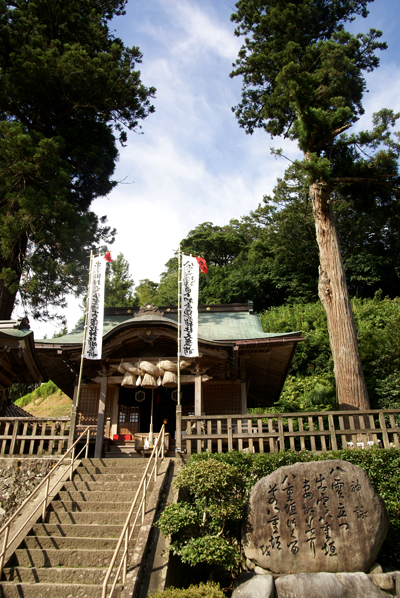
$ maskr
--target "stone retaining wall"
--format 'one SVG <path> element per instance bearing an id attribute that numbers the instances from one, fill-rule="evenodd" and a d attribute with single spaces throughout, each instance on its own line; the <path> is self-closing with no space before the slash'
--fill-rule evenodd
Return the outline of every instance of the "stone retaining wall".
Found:
<path id="1" fill-rule="evenodd" d="M 54 466 L 58 460 L 55 459 L 31 458 L 28 459 L 24 458 L 20 459 L 16 458 L 0 458 L 0 526 L 1 528 L 28 496 Z"/>

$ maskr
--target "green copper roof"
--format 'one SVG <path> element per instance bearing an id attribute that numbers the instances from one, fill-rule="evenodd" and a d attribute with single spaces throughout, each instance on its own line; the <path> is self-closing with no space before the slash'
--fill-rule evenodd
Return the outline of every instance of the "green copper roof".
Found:
<path id="1" fill-rule="evenodd" d="M 265 333 L 262 329 L 260 318 L 257 314 L 251 314 L 247 312 L 223 312 L 211 313 L 199 313 L 199 339 L 211 341 L 230 341 L 279 337 L 294 334 L 292 333 Z M 103 337 L 109 333 L 116 327 L 125 322 L 129 321 L 133 324 L 139 325 L 155 323 L 160 324 L 177 324 L 177 313 L 169 314 L 167 318 L 149 314 L 145 316 L 133 317 L 130 315 L 123 315 L 105 316 L 103 327 Z M 62 337 L 55 339 L 51 339 L 41 340 L 40 343 L 59 344 L 81 344 L 83 340 L 83 321 L 70 333 Z"/>
<path id="2" fill-rule="evenodd" d="M 0 331 L 1 333 L 10 337 L 17 338 L 24 338 L 30 335 L 32 335 L 32 331 L 31 330 L 23 329 L 3 328 L 0 327 Z"/>

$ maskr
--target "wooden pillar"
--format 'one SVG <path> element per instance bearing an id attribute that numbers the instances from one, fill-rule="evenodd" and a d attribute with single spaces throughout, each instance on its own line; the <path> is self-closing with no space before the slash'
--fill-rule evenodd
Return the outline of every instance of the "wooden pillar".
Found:
<path id="1" fill-rule="evenodd" d="M 115 435 L 119 434 L 118 433 L 118 425 L 119 407 L 118 402 L 120 386 L 116 386 L 113 399 L 113 402 L 111 414 L 111 438 Z"/>
<path id="2" fill-rule="evenodd" d="M 247 383 L 245 377 L 246 379 L 245 362 L 244 357 L 240 357 L 240 374 L 242 382 L 241 383 L 241 414 L 246 414 L 247 412 Z"/>
<path id="3" fill-rule="evenodd" d="M 68 441 L 68 449 L 73 444 L 76 427 L 78 414 L 77 413 L 76 405 L 78 393 L 78 385 L 74 386 L 73 398 L 73 402 L 71 411 L 70 430 Z"/>
<path id="4" fill-rule="evenodd" d="M 95 451 L 94 458 L 101 458 L 102 454 L 102 449 L 104 433 L 105 404 L 107 395 L 107 387 L 108 381 L 107 376 L 103 376 L 101 382 L 99 402 L 98 413 L 97 425 L 96 438 Z"/>
<path id="5" fill-rule="evenodd" d="M 202 376 L 200 375 L 196 375 L 195 378 L 195 395 L 194 410 L 195 416 L 201 416 L 203 411 L 202 390 Z"/>

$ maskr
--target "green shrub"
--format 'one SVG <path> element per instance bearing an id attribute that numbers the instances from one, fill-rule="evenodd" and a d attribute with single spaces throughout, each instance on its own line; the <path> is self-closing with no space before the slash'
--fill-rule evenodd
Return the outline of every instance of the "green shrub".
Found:
<path id="1" fill-rule="evenodd" d="M 179 555 L 182 561 L 193 566 L 203 562 L 212 567 L 217 566 L 229 571 L 236 568 L 240 560 L 240 531 L 246 497 L 246 493 L 244 480 L 237 468 L 227 463 L 211 459 L 190 460 L 177 477 L 175 485 L 186 493 L 187 499 L 167 506 L 156 524 L 165 535 L 172 536 L 171 549 L 174 554 Z"/>
<path id="2" fill-rule="evenodd" d="M 180 589 L 173 587 L 169 587 L 162 592 L 158 592 L 154 594 L 149 594 L 147 598 L 225 598 L 225 594 L 220 589 L 219 585 L 211 582 L 205 584 L 201 583 L 198 585 L 190 585 L 189 588 Z"/>

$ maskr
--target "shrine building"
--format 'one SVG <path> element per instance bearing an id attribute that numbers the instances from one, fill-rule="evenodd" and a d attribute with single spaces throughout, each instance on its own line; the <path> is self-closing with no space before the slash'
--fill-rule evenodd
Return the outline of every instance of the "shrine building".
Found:
<path id="1" fill-rule="evenodd" d="M 159 430 L 166 419 L 166 430 L 173 440 L 175 434 L 177 397 L 176 378 L 178 313 L 176 307 L 158 307 L 147 303 L 143 308 L 106 308 L 104 316 L 102 358 L 98 360 L 84 360 L 81 390 L 77 412 L 77 427 L 92 425 L 97 429 L 96 445 L 108 439 L 132 435 L 149 430 L 152 396 L 154 404 L 154 432 Z M 278 399 L 298 342 L 304 340 L 300 332 L 264 334 L 259 316 L 253 312 L 253 302 L 222 305 L 203 305 L 198 308 L 199 327 L 198 336 L 199 357 L 181 359 L 181 393 L 182 415 L 247 414 L 247 407 L 271 407 Z M 43 370 L 65 393 L 76 401 L 84 327 L 82 322 L 74 331 L 62 337 L 36 341 L 35 346 Z"/>

